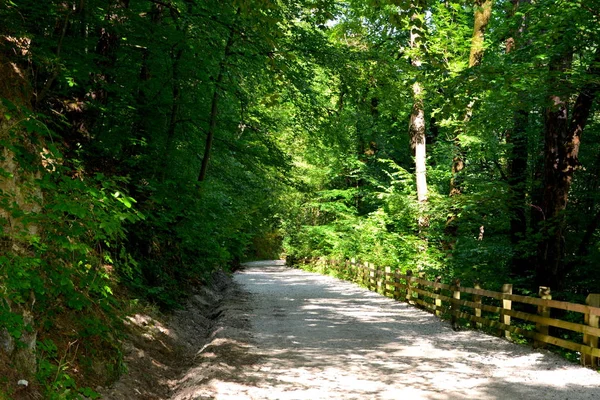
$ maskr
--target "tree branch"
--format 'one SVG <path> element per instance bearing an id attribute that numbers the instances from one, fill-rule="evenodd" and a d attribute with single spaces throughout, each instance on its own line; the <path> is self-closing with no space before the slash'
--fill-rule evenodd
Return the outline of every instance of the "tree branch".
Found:
<path id="1" fill-rule="evenodd" d="M 180 17 L 180 12 L 173 3 L 170 3 L 159 0 L 149 0 L 150 2 L 164 7 L 169 9 L 174 19 Z"/>
<path id="2" fill-rule="evenodd" d="M 494 159 L 493 162 L 497 168 L 501 176 L 501 179 L 506 182 L 509 180 L 502 167 L 498 160 Z"/>
<path id="3" fill-rule="evenodd" d="M 572 137 L 577 138 L 580 136 L 588 120 L 593 102 L 596 95 L 600 89 L 600 85 L 594 81 L 586 83 L 582 89 L 576 100 L 569 126 L 569 133 Z M 600 75 L 600 46 L 596 50 L 593 61 L 588 70 L 588 74 L 595 77 Z"/>

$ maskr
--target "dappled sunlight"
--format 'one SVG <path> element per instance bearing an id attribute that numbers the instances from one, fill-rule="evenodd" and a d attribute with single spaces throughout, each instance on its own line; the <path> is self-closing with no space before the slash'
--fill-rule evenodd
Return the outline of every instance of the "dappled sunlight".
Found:
<path id="1" fill-rule="evenodd" d="M 416 399 L 448 400 L 452 399 L 563 398 L 575 387 L 588 389 L 590 395 L 600 395 L 600 376 L 590 381 L 593 371 L 578 368 L 577 373 L 564 377 L 565 368 L 577 369 L 547 352 L 532 350 L 495 337 L 472 331 L 454 332 L 448 324 L 425 312 L 337 279 L 266 263 L 262 263 L 238 273 L 235 280 L 251 293 L 253 308 L 250 319 L 253 326 L 254 346 L 250 351 L 260 356 L 261 362 L 251 368 L 236 372 L 239 382 L 213 380 L 209 384 L 218 399 Z M 539 397 L 540 389 L 545 396 Z"/>

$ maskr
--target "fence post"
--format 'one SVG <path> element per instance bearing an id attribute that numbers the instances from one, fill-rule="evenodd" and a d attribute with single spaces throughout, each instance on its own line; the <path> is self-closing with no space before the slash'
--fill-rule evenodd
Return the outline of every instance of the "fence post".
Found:
<path id="1" fill-rule="evenodd" d="M 393 296 L 395 300 L 399 301 L 401 297 L 399 285 L 400 284 L 400 280 L 398 276 L 399 272 L 397 268 L 394 272 L 393 279 L 394 288 L 393 289 Z"/>
<path id="2" fill-rule="evenodd" d="M 590 356 L 592 355 L 582 354 L 581 357 L 581 362 L 583 366 L 590 366 L 595 368 L 599 365 L 599 361 L 598 357 Z M 596 336 L 584 334 L 583 339 L 583 343 L 593 348 L 598 348 L 599 338 Z M 592 315 L 589 313 L 585 313 L 585 323 L 592 327 L 599 328 L 599 319 L 600 319 L 598 315 Z M 600 307 L 600 294 L 589 294 L 586 300 L 586 305 L 593 307 Z"/>
<path id="3" fill-rule="evenodd" d="M 512 306 L 512 300 L 503 299 L 502 301 L 501 322 L 506 325 L 510 326 L 511 320 L 511 316 L 504 313 L 504 310 L 511 310 Z M 502 288 L 502 294 L 512 294 L 513 288 L 513 284 L 504 284 Z M 504 330 L 504 336 L 507 340 L 511 338 L 511 334 L 509 330 Z"/>
<path id="4" fill-rule="evenodd" d="M 473 297 L 473 302 L 479 305 L 479 307 L 475 307 L 474 309 L 474 313 L 475 317 L 481 318 L 482 314 L 481 303 L 482 305 L 482 296 L 477 294 L 476 293 Z M 475 289 L 480 290 L 481 288 L 479 281 L 475 281 L 474 286 Z M 476 322 L 476 326 L 479 330 L 483 327 L 481 322 Z"/>
<path id="5" fill-rule="evenodd" d="M 418 278 L 424 280 L 425 278 L 425 272 L 421 271 L 419 271 L 417 275 Z M 425 297 L 417 292 L 416 295 L 417 298 L 423 300 L 421 301 L 425 301 Z M 417 283 L 417 288 L 421 290 L 424 290 L 424 285 L 420 283 Z"/>
<path id="6" fill-rule="evenodd" d="M 546 300 L 551 300 L 552 298 L 551 291 L 549 287 L 541 286 L 539 288 L 539 295 L 541 299 Z M 540 334 L 545 335 L 549 335 L 549 326 L 542 323 L 536 323 L 536 331 Z M 544 306 L 538 306 L 537 312 L 541 317 L 548 318 L 550 317 L 550 307 Z M 534 348 L 544 348 L 546 343 L 534 340 Z"/>
<path id="7" fill-rule="evenodd" d="M 451 303 L 451 325 L 453 330 L 459 330 L 458 316 L 460 311 L 460 306 L 458 302 L 460 299 L 460 279 L 456 278 L 453 282 L 451 289 L 453 293 L 452 294 L 453 301 Z"/>
<path id="8" fill-rule="evenodd" d="M 371 270 L 370 264 L 367 262 L 363 263 L 363 264 L 366 270 L 367 276 L 367 288 L 372 291 L 372 287 L 371 280 L 373 272 Z"/>
<path id="9" fill-rule="evenodd" d="M 407 270 L 406 273 L 406 299 L 407 303 L 412 304 L 412 292 L 411 288 L 412 284 L 413 276 L 412 270 Z"/>
<path id="10" fill-rule="evenodd" d="M 387 275 L 391 273 L 391 267 L 387 266 L 385 266 L 383 272 L 383 293 L 386 298 L 389 292 L 388 287 L 388 286 L 390 283 L 390 279 L 392 278 Z"/>
<path id="11" fill-rule="evenodd" d="M 384 291 L 383 295 L 387 297 L 390 292 L 388 289 L 388 285 L 392 285 L 390 284 L 393 283 L 393 277 L 391 280 L 391 282 L 387 280 L 390 278 L 392 278 L 387 275 L 390 274 L 391 274 L 391 268 L 390 266 L 386 266 L 384 272 Z"/>
<path id="12" fill-rule="evenodd" d="M 381 266 L 377 265 L 375 266 L 376 270 L 376 281 L 377 287 L 376 291 L 380 294 L 383 289 L 383 292 L 385 292 L 384 283 L 384 270 Z"/>
<path id="13" fill-rule="evenodd" d="M 368 271 L 364 263 L 360 262 L 357 262 L 357 266 L 360 268 L 362 276 L 362 281 L 364 286 L 368 287 Z"/>
<path id="14" fill-rule="evenodd" d="M 435 297 L 434 304 L 434 308 L 435 314 L 437 317 L 441 317 L 442 301 L 439 296 L 441 291 L 441 289 L 435 286 L 434 291 Z M 437 276 L 435 279 L 435 283 L 440 283 L 441 281 L 441 276 Z"/>
<path id="15" fill-rule="evenodd" d="M 359 282 L 363 284 L 364 285 L 366 285 L 366 278 L 365 273 L 366 271 L 361 263 L 357 263 L 356 259 L 354 258 L 352 258 L 352 263 L 357 270 L 358 276 L 360 277 Z"/>

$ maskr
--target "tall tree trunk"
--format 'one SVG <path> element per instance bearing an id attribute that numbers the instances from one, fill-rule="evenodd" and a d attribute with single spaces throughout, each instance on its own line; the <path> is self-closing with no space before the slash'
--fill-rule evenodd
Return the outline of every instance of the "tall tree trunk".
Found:
<path id="1" fill-rule="evenodd" d="M 518 91 L 515 97 L 517 102 L 513 116 L 513 126 L 506 134 L 506 141 L 510 148 L 508 163 L 508 181 L 511 197 L 508 205 L 510 218 L 510 237 L 513 250 L 513 256 L 511 262 L 511 273 L 516 276 L 527 276 L 531 271 L 531 261 L 524 250 L 519 246 L 525 238 L 527 231 L 526 204 L 528 155 L 528 145 L 527 128 L 529 121 L 529 113 L 526 102 L 522 100 L 527 95 L 522 91 Z M 511 37 L 506 40 L 506 53 L 509 54 L 518 49 L 521 45 L 522 34 L 526 28 L 526 22 L 523 16 L 519 25 Z M 514 18 L 520 5 L 531 1 L 529 0 L 512 0 L 513 8 L 510 18 Z"/>
<path id="2" fill-rule="evenodd" d="M 205 180 L 207 172 L 212 149 L 212 145 L 215 132 L 217 125 L 219 101 L 227 60 L 231 54 L 231 48 L 234 42 L 235 34 L 234 23 L 230 29 L 224 51 L 223 58 L 219 64 L 219 68 L 215 83 L 211 104 L 211 107 L 209 119 L 209 125 L 206 138 L 203 159 L 202 157 L 201 169 L 198 177 L 198 181 L 201 182 Z M 236 16 L 240 14 L 241 9 L 237 8 Z"/>
<path id="3" fill-rule="evenodd" d="M 411 147 L 414 153 L 417 196 L 418 201 L 423 207 L 427 200 L 428 193 L 426 175 L 426 130 L 423 97 L 424 94 L 422 85 L 417 78 L 413 84 L 412 88 L 413 94 L 413 104 L 409 124 L 409 131 Z M 416 75 L 421 66 L 420 51 L 422 36 L 420 25 L 419 14 L 423 12 L 421 5 L 417 1 L 413 6 L 413 13 L 411 17 L 410 45 L 413 55 L 411 58 L 411 63 L 414 68 Z M 423 209 L 419 218 L 419 224 L 421 228 L 427 224 Z"/>
<path id="4" fill-rule="evenodd" d="M 506 139 L 507 143 L 511 146 L 509 155 L 508 166 L 508 181 L 511 197 L 508 205 L 510 218 L 510 237 L 514 252 L 511 262 L 511 270 L 514 275 L 519 276 L 524 276 L 530 271 L 530 263 L 527 256 L 519 246 L 525 238 L 527 230 L 526 205 L 528 154 L 528 146 L 527 129 L 529 118 L 529 113 L 523 107 L 518 107 L 513 116 L 513 127 L 507 134 Z"/>
<path id="5" fill-rule="evenodd" d="M 136 98 L 137 104 L 136 108 L 137 114 L 133 131 L 137 138 L 141 140 L 151 137 L 156 129 L 156 120 L 149 116 L 154 114 L 155 107 L 152 103 L 151 86 L 151 81 L 154 76 L 152 69 L 152 61 L 155 49 L 150 46 L 140 48 L 141 56 L 141 62 L 138 79 L 139 79 Z M 164 14 L 164 6 L 159 4 L 152 4 L 150 9 L 147 15 L 150 20 L 149 28 L 147 33 L 148 37 L 153 37 L 156 35 L 157 27 L 162 23 Z M 159 176 L 159 179 L 164 179 L 164 174 L 168 157 L 165 153 L 160 163 L 152 164 L 151 168 L 146 168 L 144 172 L 153 177 Z M 132 193 L 136 193 L 137 189 L 136 185 L 132 185 L 130 189 Z"/>
<path id="6" fill-rule="evenodd" d="M 484 46 L 485 32 L 491 16 L 492 10 L 493 0 L 475 0 L 474 21 L 473 35 L 472 36 L 469 61 L 469 66 L 472 67 L 480 64 L 484 53 Z"/>
<path id="7" fill-rule="evenodd" d="M 129 0 L 115 0 L 106 7 L 103 23 L 98 25 L 98 39 L 95 47 L 97 72 L 90 74 L 90 93 L 81 93 L 80 97 L 74 100 L 83 105 L 74 112 L 69 113 L 68 117 L 73 128 L 72 137 L 68 141 L 79 142 L 92 139 L 90 135 L 84 133 L 91 132 L 102 114 L 99 107 L 90 107 L 82 106 L 92 98 L 101 105 L 108 105 L 111 94 L 111 85 L 115 83 L 115 73 L 114 68 L 117 63 L 117 57 L 121 44 L 120 27 L 124 21 L 120 14 L 129 8 Z"/>
<path id="8" fill-rule="evenodd" d="M 569 120 L 567 100 L 570 94 L 555 90 L 549 96 L 549 105 L 545 111 L 544 130 L 545 141 L 544 148 L 543 193 L 540 207 L 543 220 L 539 223 L 542 238 L 537 247 L 536 278 L 537 284 L 557 288 L 566 272 L 564 265 L 565 244 L 564 235 L 566 224 L 565 213 L 575 170 L 579 167 L 578 157 L 581 135 L 587 123 L 594 100 L 600 85 L 593 80 L 583 87 L 574 104 L 572 114 Z M 570 67 L 573 53 L 569 52 L 557 57 L 551 62 L 550 69 L 553 80 L 550 84 L 555 84 L 555 80 L 561 79 Z M 588 72 L 590 76 L 600 76 L 600 48 L 595 51 L 595 58 Z"/>
<path id="9" fill-rule="evenodd" d="M 180 81 L 180 64 L 183 53 L 183 49 L 179 49 L 171 53 L 172 65 L 172 86 L 171 91 L 172 97 L 172 101 L 167 132 L 164 157 L 161 174 L 161 180 L 164 181 L 168 167 L 168 161 L 173 150 L 173 144 L 177 128 L 180 109 L 181 86 Z"/>
<path id="10" fill-rule="evenodd" d="M 493 0 L 475 0 L 474 15 L 474 22 L 469 59 L 469 68 L 475 67 L 481 63 L 484 52 L 484 46 L 485 32 L 491 16 L 492 10 Z M 454 142 L 455 146 L 452 167 L 452 176 L 450 184 L 450 196 L 459 195 L 462 191 L 460 180 L 460 175 L 465 167 L 464 152 L 461 143 L 461 136 L 463 128 L 471 119 L 474 103 L 472 100 L 468 105 L 463 120 L 463 127 L 457 132 Z"/>
<path id="11" fill-rule="evenodd" d="M 493 0 L 476 0 L 474 10 L 474 24 L 469 59 L 469 68 L 473 68 L 481 63 L 484 52 L 484 46 L 485 32 L 491 16 L 492 10 Z M 465 154 L 461 142 L 461 137 L 464 131 L 464 128 L 471 118 L 474 102 L 473 100 L 468 103 L 463 119 L 462 125 L 456 133 L 454 140 L 454 151 L 452 164 L 449 196 L 453 197 L 462 193 L 462 178 L 461 176 L 465 166 Z M 458 209 L 454 206 L 446 223 L 445 233 L 449 236 L 455 237 L 458 229 Z M 446 246 L 451 249 L 454 247 L 454 243 L 448 243 Z"/>
<path id="12" fill-rule="evenodd" d="M 423 100 L 423 91 L 420 83 L 416 81 L 413 85 L 413 101 L 414 101 L 410 118 L 409 129 L 411 140 L 411 146 L 414 152 L 415 158 L 416 187 L 417 189 L 417 200 L 421 203 L 426 202 L 428 193 L 426 175 L 426 147 L 425 120 Z"/>

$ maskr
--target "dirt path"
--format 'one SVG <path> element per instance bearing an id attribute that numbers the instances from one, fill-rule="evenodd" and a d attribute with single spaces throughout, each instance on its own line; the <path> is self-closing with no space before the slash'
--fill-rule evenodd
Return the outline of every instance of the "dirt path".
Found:
<path id="1" fill-rule="evenodd" d="M 537 351 L 477 332 L 470 331 L 454 332 L 447 323 L 404 303 L 398 303 L 352 284 L 328 277 L 286 268 L 278 261 L 250 263 L 245 270 L 236 274 L 234 279 L 249 296 L 238 309 L 239 317 L 250 322 L 249 331 L 234 331 L 221 340 L 226 345 L 219 354 L 205 350 L 209 355 L 206 360 L 219 355 L 226 357 L 220 364 L 220 372 L 209 378 L 205 366 L 189 372 L 173 399 L 447 399 L 600 399 L 600 374 L 569 363 L 546 351 Z M 207 378 L 202 380 L 194 379 L 198 374 Z"/>
<path id="2" fill-rule="evenodd" d="M 237 400 L 260 399 L 282 400 L 353 399 L 445 400 L 460 399 L 510 399 L 571 400 L 600 399 L 600 374 L 570 363 L 546 351 L 538 351 L 474 331 L 454 332 L 448 324 L 427 313 L 334 278 L 287 268 L 279 261 L 248 263 L 246 269 L 234 275 L 233 281 L 223 273 L 216 273 L 211 285 L 200 287 L 183 308 L 170 316 L 137 314 L 129 316 L 126 323 L 130 328 L 130 339 L 124 348 L 129 372 L 111 387 L 98 389 L 106 400 Z"/>

